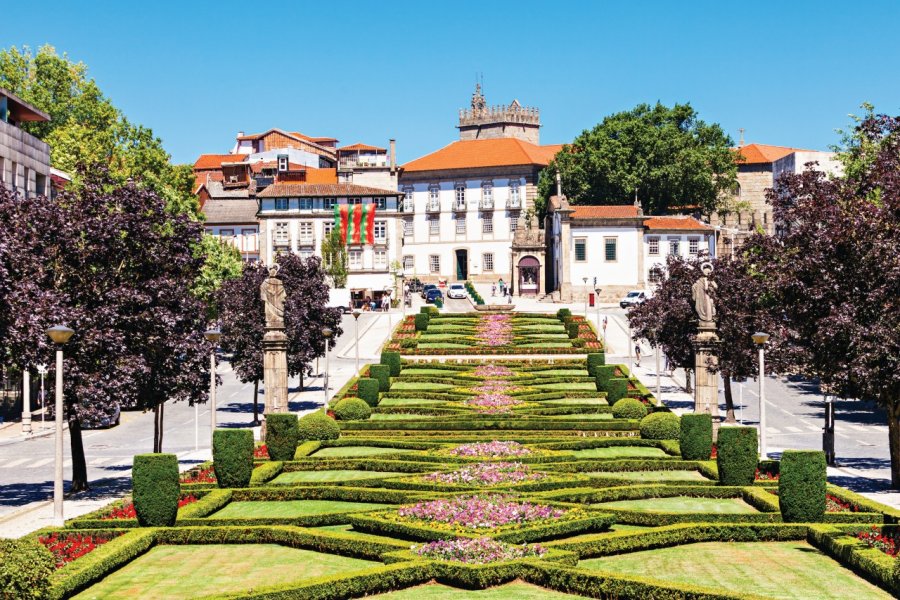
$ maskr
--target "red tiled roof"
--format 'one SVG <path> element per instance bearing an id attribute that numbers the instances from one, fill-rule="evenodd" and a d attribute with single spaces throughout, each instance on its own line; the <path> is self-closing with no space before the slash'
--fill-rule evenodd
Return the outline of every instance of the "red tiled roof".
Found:
<path id="1" fill-rule="evenodd" d="M 407 163 L 403 166 L 404 172 L 412 172 L 463 169 L 502 166 L 535 165 L 546 166 L 563 145 L 554 145 L 540 146 L 512 138 L 456 141 L 441 149 Z"/>
<path id="2" fill-rule="evenodd" d="M 386 152 L 385 148 L 378 147 L 366 144 L 360 143 L 356 143 L 354 144 L 337 148 L 338 152 L 347 151 L 365 151 Z"/>
<path id="3" fill-rule="evenodd" d="M 752 143 L 735 149 L 743 159 L 736 162 L 739 164 L 766 164 L 771 163 L 792 153 L 805 150 L 795 148 L 787 147 Z"/>
<path id="4" fill-rule="evenodd" d="M 399 196 L 400 192 L 390 190 L 350 184 L 305 183 L 301 184 L 285 183 L 277 183 L 267 187 L 257 195 L 261 198 L 306 197 L 349 197 L 372 196 Z"/>
<path id="5" fill-rule="evenodd" d="M 247 155 L 231 154 L 202 154 L 194 164 L 194 169 L 221 169 L 222 163 L 235 162 L 241 162 L 246 161 Z"/>
<path id="6" fill-rule="evenodd" d="M 704 231 L 712 230 L 712 227 L 703 223 L 692 217 L 686 216 L 657 216 L 648 218 L 644 221 L 644 225 L 647 229 L 656 230 L 681 230 Z"/>
<path id="7" fill-rule="evenodd" d="M 594 206 L 573 206 L 573 212 L 570 217 L 574 219 L 621 218 L 638 217 L 638 208 L 633 205 L 596 205 Z"/>
<path id="8" fill-rule="evenodd" d="M 277 161 L 256 161 L 249 164 L 253 173 L 258 173 L 265 168 L 277 169 Z M 297 163 L 289 162 L 289 171 L 302 171 L 307 169 L 308 167 Z"/>

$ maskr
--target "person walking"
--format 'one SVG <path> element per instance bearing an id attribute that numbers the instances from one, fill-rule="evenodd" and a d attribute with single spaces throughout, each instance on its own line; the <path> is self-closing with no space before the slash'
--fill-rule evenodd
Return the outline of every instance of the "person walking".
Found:
<path id="1" fill-rule="evenodd" d="M 636 367 L 640 367 L 641 354 L 641 350 L 639 342 L 638 344 L 636 344 L 634 348 L 635 358 L 635 365 Z"/>
<path id="2" fill-rule="evenodd" d="M 496 296 L 496 284 L 494 283 L 492 283 L 491 288 L 491 295 L 492 297 Z"/>
<path id="3" fill-rule="evenodd" d="M 505 292 L 506 288 L 505 284 L 502 278 L 502 276 L 498 281 L 498 285 L 500 293 L 501 296 L 505 296 L 507 294 Z"/>

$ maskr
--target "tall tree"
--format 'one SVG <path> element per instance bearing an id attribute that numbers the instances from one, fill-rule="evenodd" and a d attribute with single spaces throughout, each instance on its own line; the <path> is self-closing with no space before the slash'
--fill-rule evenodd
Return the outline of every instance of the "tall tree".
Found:
<path id="1" fill-rule="evenodd" d="M 217 298 L 217 292 L 225 281 L 240 277 L 242 270 L 242 261 L 240 253 L 235 246 L 215 236 L 208 234 L 203 234 L 200 244 L 194 247 L 195 256 L 204 260 L 194 283 L 193 292 L 207 306 L 207 315 L 210 320 L 215 320 L 218 313 Z"/>
<path id="2" fill-rule="evenodd" d="M 736 155 L 731 148 L 733 143 L 718 124 L 709 124 L 698 118 L 696 111 L 688 104 L 678 104 L 669 108 L 657 102 L 655 106 L 641 104 L 631 110 L 610 115 L 592 129 L 584 131 L 571 144 L 567 144 L 541 173 L 539 184 L 540 200 L 539 213 L 543 214 L 548 199 L 556 190 L 556 172 L 561 174 L 563 191 L 570 201 L 577 204 L 631 204 L 638 198 L 646 214 L 664 214 L 673 206 L 695 205 L 704 214 L 721 208 L 736 184 Z"/>
<path id="3" fill-rule="evenodd" d="M 323 240 L 322 249 L 322 257 L 326 273 L 330 277 L 332 287 L 337 288 L 345 288 L 348 277 L 348 258 L 346 245 L 342 239 L 340 231 L 335 227 L 328 236 Z"/>

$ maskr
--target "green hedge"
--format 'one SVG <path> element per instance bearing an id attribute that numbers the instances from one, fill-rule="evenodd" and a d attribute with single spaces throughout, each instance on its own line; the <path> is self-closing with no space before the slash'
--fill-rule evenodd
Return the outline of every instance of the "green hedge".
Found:
<path id="1" fill-rule="evenodd" d="M 172 526 L 176 519 L 180 494 L 178 460 L 175 454 L 144 454 L 134 456 L 132 475 L 133 491 L 133 502 L 138 521 L 143 526 Z"/>
<path id="2" fill-rule="evenodd" d="M 570 309 L 566 308 L 560 308 L 557 312 L 556 314 L 557 318 L 561 320 L 566 317 L 571 317 L 572 314 Z"/>
<path id="3" fill-rule="evenodd" d="M 639 420 L 643 418 L 647 415 L 647 409 L 645 405 L 637 399 L 631 398 L 621 398 L 614 403 L 612 407 L 612 413 L 613 417 L 623 419 L 632 419 Z"/>
<path id="4" fill-rule="evenodd" d="M 752 427 L 723 426 L 718 431 L 717 457 L 716 461 L 721 485 L 749 485 L 753 483 L 758 462 L 757 430 Z"/>
<path id="5" fill-rule="evenodd" d="M 605 352 L 595 352 L 587 355 L 586 363 L 588 372 L 590 376 L 596 378 L 598 374 L 597 371 L 597 367 L 605 365 Z"/>
<path id="6" fill-rule="evenodd" d="M 250 480 L 250 486 L 258 486 L 266 483 L 273 479 L 282 472 L 284 463 L 279 461 L 272 461 L 270 460 L 262 463 L 254 468 Z"/>
<path id="7" fill-rule="evenodd" d="M 628 380 L 625 378 L 612 377 L 606 382 L 607 402 L 613 405 L 619 400 L 627 396 L 628 386 Z"/>
<path id="8" fill-rule="evenodd" d="M 266 415 L 266 444 L 268 448 L 270 459 L 274 461 L 285 461 L 292 460 L 297 446 L 299 436 L 297 415 L 290 413 L 273 413 Z"/>
<path id="9" fill-rule="evenodd" d="M 358 396 L 370 406 L 373 407 L 377 406 L 379 402 L 379 394 L 380 384 L 377 379 L 369 378 L 359 378 L 357 382 L 357 390 Z"/>
<path id="10" fill-rule="evenodd" d="M 708 460 L 711 456 L 713 440 L 713 428 L 711 414 L 686 414 L 681 416 L 681 425 L 679 441 L 681 455 L 684 460 Z"/>
<path id="11" fill-rule="evenodd" d="M 400 352 L 387 351 L 381 352 L 381 358 L 380 360 L 381 364 L 389 366 L 390 370 L 390 376 L 396 377 L 400 376 L 402 367 Z"/>
<path id="12" fill-rule="evenodd" d="M 782 517 L 785 522 L 803 522 L 808 523 L 821 522 L 825 516 L 827 467 L 824 451 L 815 451 L 785 450 L 780 461 L 779 498 Z"/>
<path id="13" fill-rule="evenodd" d="M 379 381 L 379 390 L 382 392 L 387 392 L 390 388 L 391 367 L 387 365 L 374 364 L 369 367 L 369 376 Z"/>
<path id="14" fill-rule="evenodd" d="M 424 313 L 420 313 L 415 315 L 414 319 L 415 327 L 415 331 L 426 331 L 428 327 L 429 321 L 429 315 Z"/>
<path id="15" fill-rule="evenodd" d="M 50 586 L 50 579 L 55 567 L 55 559 L 52 553 L 36 540 L 25 538 L 21 539 L 0 539 L 0 599 L 42 600 L 47 597 Z"/>
<path id="16" fill-rule="evenodd" d="M 213 464 L 218 486 L 222 488 L 240 488 L 249 486 L 253 468 L 254 439 L 252 431 L 245 429 L 216 429 L 213 434 Z"/>
<path id="17" fill-rule="evenodd" d="M 578 338 L 579 324 L 577 323 L 571 322 L 566 324 L 566 330 L 569 338 Z"/>
<path id="18" fill-rule="evenodd" d="M 321 411 L 316 411 L 300 418 L 297 423 L 299 435 L 299 439 L 303 441 L 311 441 L 316 440 L 321 441 L 338 439 L 340 435 L 340 428 L 336 422 Z"/>
<path id="19" fill-rule="evenodd" d="M 672 412 L 666 411 L 660 411 L 648 415 L 641 420 L 640 425 L 641 436 L 643 439 L 660 440 L 666 440 L 679 439 L 680 435 L 680 418 Z"/>
<path id="20" fill-rule="evenodd" d="M 334 415 L 337 420 L 365 420 L 370 418 L 372 410 L 368 403 L 359 398 L 348 397 L 339 401 L 333 408 Z"/>

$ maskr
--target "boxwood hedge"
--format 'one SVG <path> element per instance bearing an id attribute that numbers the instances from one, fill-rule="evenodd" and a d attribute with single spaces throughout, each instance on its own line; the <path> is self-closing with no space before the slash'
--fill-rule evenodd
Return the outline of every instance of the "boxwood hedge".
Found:
<path id="1" fill-rule="evenodd" d="M 823 451 L 813 451 L 785 450 L 781 459 L 779 485 L 779 499 L 782 517 L 785 522 L 821 522 L 825 514 L 826 500 L 826 459 Z"/>
<path id="2" fill-rule="evenodd" d="M 253 468 L 254 440 L 252 431 L 245 429 L 216 429 L 213 434 L 213 464 L 217 482 L 220 488 L 241 488 L 249 485 Z"/>
<path id="3" fill-rule="evenodd" d="M 133 503 L 139 524 L 143 526 L 172 526 L 176 519 L 180 494 L 178 460 L 175 454 L 143 454 L 134 456 L 132 475 L 133 495 Z"/>
<path id="4" fill-rule="evenodd" d="M 711 414 L 704 414 L 691 413 L 682 415 L 679 441 L 681 455 L 684 460 L 708 460 L 711 456 L 713 440 L 713 430 Z"/>
<path id="5" fill-rule="evenodd" d="M 381 364 L 389 366 L 390 370 L 390 375 L 394 377 L 400 376 L 402 367 L 400 352 L 384 351 L 381 355 Z"/>
<path id="6" fill-rule="evenodd" d="M 299 436 L 297 415 L 290 413 L 273 413 L 266 416 L 266 442 L 271 460 L 278 461 L 287 461 L 293 459 Z"/>
<path id="7" fill-rule="evenodd" d="M 716 461 L 721 485 L 749 485 L 753 483 L 758 461 L 757 429 L 750 427 L 723 426 L 718 431 L 717 457 Z"/>
<path id="8" fill-rule="evenodd" d="M 379 402 L 380 384 L 377 379 L 369 378 L 360 378 L 357 382 L 357 390 L 358 396 L 370 406 L 373 407 L 377 406 Z"/>

